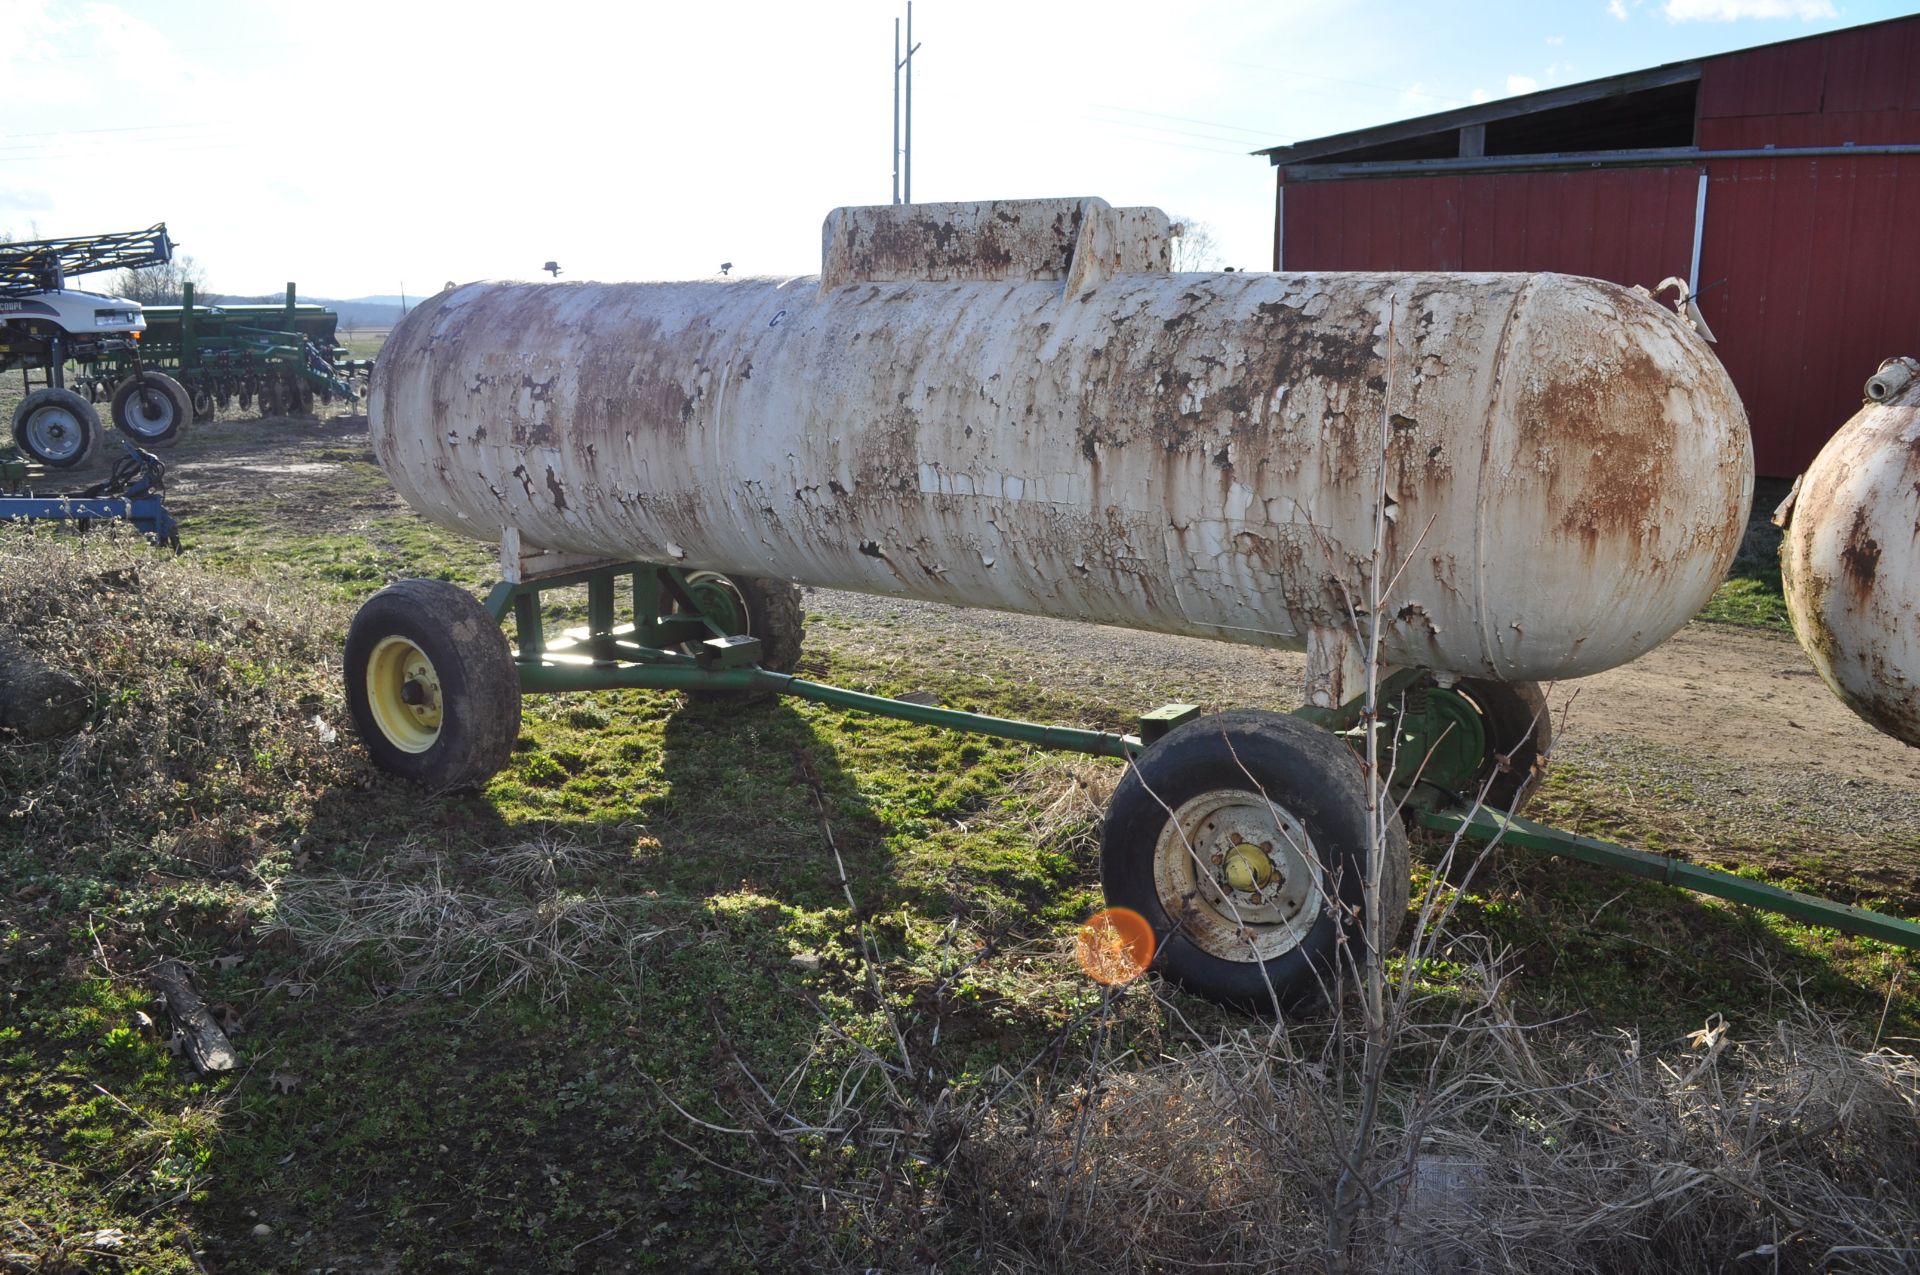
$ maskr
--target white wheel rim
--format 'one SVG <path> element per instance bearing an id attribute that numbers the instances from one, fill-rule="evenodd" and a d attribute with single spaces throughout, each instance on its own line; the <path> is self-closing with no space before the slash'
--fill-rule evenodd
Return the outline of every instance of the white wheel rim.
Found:
<path id="1" fill-rule="evenodd" d="M 1258 793 L 1237 789 L 1216 789 L 1191 798 L 1174 811 L 1156 842 L 1153 865 L 1156 895 L 1170 919 L 1202 950 L 1221 959 L 1244 962 L 1267 961 L 1297 948 L 1319 919 L 1327 901 L 1319 858 L 1302 823 Z M 1256 881 L 1247 883 L 1250 868 Z"/>
<path id="2" fill-rule="evenodd" d="M 124 407 L 125 427 L 132 432 L 145 436 L 164 432 L 172 423 L 174 405 L 165 391 L 157 387 L 140 387 L 130 394 Z"/>
<path id="3" fill-rule="evenodd" d="M 66 460 L 79 454 L 84 444 L 85 432 L 76 414 L 62 405 L 54 404 L 38 408 L 29 416 L 24 432 L 33 451 L 49 461 Z"/>

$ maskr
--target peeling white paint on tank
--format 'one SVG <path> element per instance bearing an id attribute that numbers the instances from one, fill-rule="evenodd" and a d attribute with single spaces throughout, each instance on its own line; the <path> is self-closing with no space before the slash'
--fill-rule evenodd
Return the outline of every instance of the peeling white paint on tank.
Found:
<path id="1" fill-rule="evenodd" d="M 1867 385 L 1867 402 L 1827 443 L 1775 518 L 1786 530 L 1781 549 L 1783 582 L 1790 620 L 1804 650 L 1829 688 L 1870 725 L 1913 746 L 1920 746 L 1920 380 L 1913 375 L 1920 361 L 1890 359 Z"/>
<path id="2" fill-rule="evenodd" d="M 827 218 L 823 279 L 631 284 L 470 284 L 421 303 L 394 331 L 378 362 L 370 408 L 374 448 L 399 491 L 429 519 L 481 539 L 1260 644 L 1313 650 L 1319 698 L 1336 697 L 1352 651 L 1347 599 L 1364 597 L 1373 496 L 1384 455 L 1391 506 L 1389 557 L 1400 572 L 1383 657 L 1394 664 L 1517 681 L 1579 676 L 1632 660 L 1683 625 L 1720 583 L 1739 541 L 1753 477 L 1746 417 L 1720 364 L 1680 319 L 1630 289 L 1554 274 L 1168 274 L 1165 215 L 1087 199 L 840 209 Z"/>

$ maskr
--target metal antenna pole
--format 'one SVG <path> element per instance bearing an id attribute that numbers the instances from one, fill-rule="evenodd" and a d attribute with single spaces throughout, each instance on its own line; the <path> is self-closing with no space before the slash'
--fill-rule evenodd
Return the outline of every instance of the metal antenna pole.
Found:
<path id="1" fill-rule="evenodd" d="M 900 55 L 900 20 L 895 18 L 895 38 L 893 64 L 893 142 L 891 159 L 892 171 L 892 204 L 901 204 L 900 179 L 900 152 L 901 148 L 900 125 L 901 96 L 900 91 L 901 60 Z"/>
<path id="2" fill-rule="evenodd" d="M 911 204 L 912 132 L 912 57 L 917 48 L 913 41 L 912 28 L 912 0 L 908 0 L 906 20 L 906 40 L 908 48 L 905 60 L 906 81 L 905 116 L 904 201 Z"/>

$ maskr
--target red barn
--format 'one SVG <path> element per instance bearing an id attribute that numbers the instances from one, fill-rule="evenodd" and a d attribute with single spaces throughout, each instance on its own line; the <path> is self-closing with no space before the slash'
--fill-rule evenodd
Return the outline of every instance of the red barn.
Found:
<path id="1" fill-rule="evenodd" d="M 1760 475 L 1798 474 L 1860 402 L 1862 384 L 1884 356 L 1920 353 L 1920 16 L 1911 16 L 1559 88 L 1263 151 L 1277 168 L 1274 267 L 1292 270 L 1549 270 L 1652 286 L 1668 276 L 1688 277 L 1750 415 Z"/>

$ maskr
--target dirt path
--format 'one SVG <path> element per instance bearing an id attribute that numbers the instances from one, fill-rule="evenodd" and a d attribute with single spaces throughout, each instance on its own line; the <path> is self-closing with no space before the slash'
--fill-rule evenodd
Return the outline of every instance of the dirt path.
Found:
<path id="1" fill-rule="evenodd" d="M 1920 752 L 1872 730 L 1828 692 L 1791 638 L 1724 625 L 1695 623 L 1631 665 L 1554 687 L 1549 701 L 1566 720 L 1565 745 L 1608 735 L 1625 735 L 1732 764 L 1798 772 L 1813 770 L 1837 779 L 1870 778 L 1920 794 Z M 951 650 L 964 659 L 986 658 L 997 668 L 1114 692 L 1189 699 L 1211 709 L 1239 705 L 1284 708 L 1299 704 L 1304 657 L 1225 643 L 824 591 L 811 591 L 808 610 L 828 619 L 823 637 L 833 641 L 833 620 L 856 621 L 862 634 L 900 633 L 903 648 Z"/>
<path id="2" fill-rule="evenodd" d="M 1637 662 L 1560 687 L 1559 701 L 1575 696 L 1572 719 L 1579 731 L 1632 734 L 1700 755 L 1763 768 L 1816 773 L 1842 782 L 1867 779 L 1913 791 L 1920 815 L 1920 752 L 1867 726 L 1826 689 L 1795 642 L 1788 638 L 1724 625 L 1694 623 Z"/>
<path id="3" fill-rule="evenodd" d="M 1655 821 L 1675 848 L 1739 842 L 1764 856 L 1783 843 L 1830 842 L 1852 871 L 1902 890 L 1920 886 L 1920 752 L 1880 734 L 1857 718 L 1826 690 L 1791 637 L 1696 622 L 1632 664 L 1552 688 L 1556 764 L 1588 772 L 1614 793 L 1622 811 Z M 1223 643 L 827 591 L 809 591 L 810 644 L 843 645 L 917 665 L 934 652 L 951 664 L 1035 683 L 1073 685 L 1129 710 L 1184 700 L 1210 710 L 1240 706 L 1288 709 L 1300 703 L 1304 657 Z M 1799 836 L 1781 837 L 1783 824 L 1799 825 Z"/>

